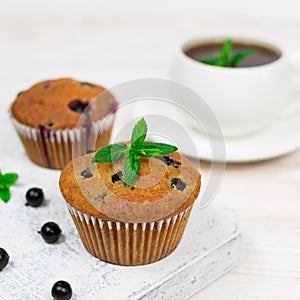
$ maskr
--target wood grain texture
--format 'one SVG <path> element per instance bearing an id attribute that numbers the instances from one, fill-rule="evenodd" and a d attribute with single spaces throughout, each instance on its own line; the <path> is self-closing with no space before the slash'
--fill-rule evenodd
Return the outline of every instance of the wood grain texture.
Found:
<path id="1" fill-rule="evenodd" d="M 235 208 L 239 216 L 242 234 L 240 262 L 236 268 L 217 282 L 203 291 L 199 296 L 210 299 L 228 299 L 234 295 L 234 299 L 299 299 L 300 295 L 299 281 L 300 277 L 300 224 L 299 220 L 300 210 L 299 198 L 300 192 L 299 182 L 300 170 L 300 151 L 285 157 L 262 163 L 249 164 L 241 166 L 228 165 L 223 184 L 218 196 Z"/>
<path id="2" fill-rule="evenodd" d="M 278 1 L 270 5 L 269 1 L 241 1 L 233 0 L 220 2 L 215 0 L 206 2 L 194 0 L 180 1 L 88 1 L 62 1 L 40 2 L 32 0 L 24 1 L 1 1 L 0 20 L 0 36 L 1 40 L 0 55 L 0 75 L 1 89 L 0 112 L 7 110 L 9 105 L 19 91 L 40 80 L 63 76 L 70 76 L 87 81 L 98 82 L 109 87 L 124 81 L 142 77 L 165 77 L 175 48 L 180 40 L 191 35 L 217 31 L 237 31 L 267 36 L 278 40 L 285 45 L 291 52 L 300 47 L 299 37 L 300 33 L 300 2 L 296 0 Z M 295 300 L 300 298 L 300 190 L 299 182 L 300 174 L 300 150 L 286 157 L 258 164 L 236 165 L 227 166 L 224 182 L 217 197 L 234 207 L 239 215 L 242 233 L 242 242 L 240 262 L 236 268 L 193 298 L 214 300 L 233 299 L 253 300 L 264 299 L 272 300 L 287 299 Z M 209 164 L 202 164 L 204 171 L 209 169 Z"/>

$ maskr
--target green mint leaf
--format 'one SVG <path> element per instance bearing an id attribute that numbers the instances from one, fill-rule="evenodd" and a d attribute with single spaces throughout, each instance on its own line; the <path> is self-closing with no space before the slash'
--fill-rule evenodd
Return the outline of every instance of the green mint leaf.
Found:
<path id="1" fill-rule="evenodd" d="M 138 151 L 138 154 L 148 157 L 152 156 L 163 155 L 167 155 L 174 152 L 179 149 L 175 146 L 171 145 L 162 143 L 150 142 L 143 142 L 140 147 Z"/>
<path id="2" fill-rule="evenodd" d="M 138 153 L 137 152 L 136 148 L 132 148 L 132 146 L 129 150 L 129 154 L 128 152 L 129 156 L 134 156 Z"/>
<path id="3" fill-rule="evenodd" d="M 2 175 L 0 179 L 0 185 L 1 183 L 4 187 L 8 188 L 16 182 L 19 177 L 16 173 L 7 173 L 3 175 Z"/>
<path id="4" fill-rule="evenodd" d="M 199 60 L 200 62 L 211 65 L 218 66 L 224 66 L 224 64 L 222 59 L 220 55 L 218 54 L 219 55 L 208 57 L 206 57 Z"/>
<path id="5" fill-rule="evenodd" d="M 249 49 L 247 50 L 239 51 L 239 52 L 235 54 L 236 55 L 232 58 L 231 65 L 232 67 L 236 67 L 241 61 L 254 54 L 257 52 L 255 49 Z"/>
<path id="6" fill-rule="evenodd" d="M 122 158 L 125 154 L 128 154 L 128 146 L 125 144 L 110 144 L 112 145 L 101 147 L 103 148 L 99 149 L 95 155 L 92 160 L 93 164 L 95 162 L 113 162 L 117 161 Z"/>
<path id="7" fill-rule="evenodd" d="M 142 119 L 137 122 L 133 129 L 131 137 L 131 143 L 132 147 L 137 148 L 138 148 L 141 143 L 145 140 L 147 132 L 147 125 L 143 117 Z"/>
<path id="8" fill-rule="evenodd" d="M 7 173 L 3 175 L 0 169 L 0 200 L 1 198 L 3 202 L 7 203 L 10 199 L 11 195 L 9 190 L 10 186 L 14 184 L 19 177 L 16 173 Z"/>
<path id="9" fill-rule="evenodd" d="M 222 47 L 222 51 L 223 52 L 214 54 L 208 57 L 205 57 L 201 59 L 199 59 L 200 62 L 211 65 L 223 67 L 237 67 L 237 64 L 249 56 L 254 54 L 257 51 L 253 49 L 249 49 L 241 51 L 235 54 L 233 58 L 231 58 L 232 54 L 233 43 L 231 39 L 227 39 L 223 44 Z"/>
<path id="10" fill-rule="evenodd" d="M 178 147 L 162 143 L 150 142 L 144 142 L 147 132 L 147 125 L 143 117 L 134 127 L 131 138 L 131 147 L 129 147 L 125 144 L 114 144 L 107 146 L 103 147 L 97 151 L 96 155 L 93 157 L 92 162 L 113 162 L 118 160 L 128 154 L 125 164 L 124 169 L 124 179 L 126 186 L 132 185 L 137 179 L 141 164 L 140 161 L 141 156 L 151 157 L 149 156 L 165 155 L 169 154 L 177 150 Z"/>
<path id="11" fill-rule="evenodd" d="M 7 203 L 10 199 L 11 195 L 10 194 L 10 190 L 7 188 L 4 188 L 0 189 L 0 197 L 4 203 Z"/>
<path id="12" fill-rule="evenodd" d="M 232 40 L 228 39 L 224 42 L 222 49 L 222 59 L 224 66 L 229 66 L 229 60 L 231 55 L 232 47 Z"/>
<path id="13" fill-rule="evenodd" d="M 140 157 L 137 155 L 129 155 L 125 163 L 124 170 L 124 180 L 127 186 L 131 185 L 136 181 L 138 177 L 138 173 L 140 168 Z"/>

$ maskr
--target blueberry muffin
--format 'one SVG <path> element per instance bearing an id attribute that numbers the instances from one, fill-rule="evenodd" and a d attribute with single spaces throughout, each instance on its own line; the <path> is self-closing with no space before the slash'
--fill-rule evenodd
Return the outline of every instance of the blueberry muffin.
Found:
<path id="1" fill-rule="evenodd" d="M 113 96 L 106 90 L 103 87 L 85 82 L 81 82 L 68 78 L 44 81 L 36 84 L 29 89 L 18 94 L 18 95 L 11 107 L 10 113 L 15 127 L 29 158 L 35 163 L 43 167 L 54 169 L 61 169 L 74 157 L 87 153 L 88 150 L 108 144 L 112 129 L 117 103 Z"/>
<path id="2" fill-rule="evenodd" d="M 82 156 L 69 162 L 62 172 L 59 183 L 61 192 L 68 205 L 69 211 L 76 226 L 82 242 L 87 251 L 104 261 L 120 265 L 140 265 L 152 263 L 165 257 L 174 251 L 181 239 L 191 211 L 193 204 L 199 193 L 201 177 L 197 168 L 177 151 L 167 156 L 141 157 L 138 178 L 132 185 L 128 186 L 124 183 L 124 167 L 125 161 L 124 157 L 116 162 L 92 163 L 93 153 Z"/>

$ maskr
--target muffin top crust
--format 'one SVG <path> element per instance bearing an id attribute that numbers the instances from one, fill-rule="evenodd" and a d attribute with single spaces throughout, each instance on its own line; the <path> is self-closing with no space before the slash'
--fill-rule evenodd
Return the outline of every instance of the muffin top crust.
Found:
<path id="1" fill-rule="evenodd" d="M 70 78 L 63 78 L 61 79 L 49 80 L 38 83 L 27 90 L 19 93 L 11 108 L 11 113 L 14 118 L 21 123 L 34 128 L 41 126 L 54 130 L 72 128 L 76 127 L 81 120 L 80 118 L 83 112 L 88 112 L 92 122 L 97 121 L 116 109 L 116 101 L 112 95 L 104 88 L 100 86 L 86 82 L 77 81 Z"/>
<path id="2" fill-rule="evenodd" d="M 201 182 L 201 176 L 197 168 L 177 151 L 167 156 L 141 157 L 141 167 L 139 172 L 137 181 L 131 186 L 126 186 L 123 180 L 123 171 L 126 158 L 123 158 L 114 163 L 91 163 L 92 159 L 95 153 L 91 153 L 75 159 L 68 163 L 64 170 L 62 171 L 59 183 L 61 192 L 66 201 L 77 209 L 92 216 L 109 221 L 118 221 L 132 223 L 147 222 L 151 222 L 172 217 L 180 213 L 193 204 L 199 193 Z"/>

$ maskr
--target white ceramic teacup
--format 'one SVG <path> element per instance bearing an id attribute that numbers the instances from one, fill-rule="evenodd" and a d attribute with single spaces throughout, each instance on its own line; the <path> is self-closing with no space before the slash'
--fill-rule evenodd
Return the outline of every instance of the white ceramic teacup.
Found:
<path id="1" fill-rule="evenodd" d="M 186 50 L 197 45 L 206 44 L 210 42 L 225 41 L 228 37 L 224 36 L 210 36 L 191 39 L 182 44 L 178 50 L 172 65 L 170 75 L 171 79 L 181 82 L 191 88 L 203 98 L 214 112 L 218 118 L 224 133 L 225 137 L 232 137 L 245 135 L 263 129 L 274 122 L 293 99 L 293 89 L 292 85 L 294 76 L 293 65 L 285 50 L 276 43 L 270 42 L 263 39 L 234 36 L 230 38 L 234 41 L 262 46 L 277 52 L 280 56 L 277 60 L 264 65 L 239 68 L 218 67 L 209 65 L 199 62 L 185 54 Z M 201 121 L 201 113 L 197 107 L 197 103 L 189 103 L 188 107 L 197 118 Z M 205 126 L 209 134 L 216 135 L 214 128 L 210 126 L 209 121 Z M 182 106 L 189 102 L 187 99 L 182 99 Z"/>

